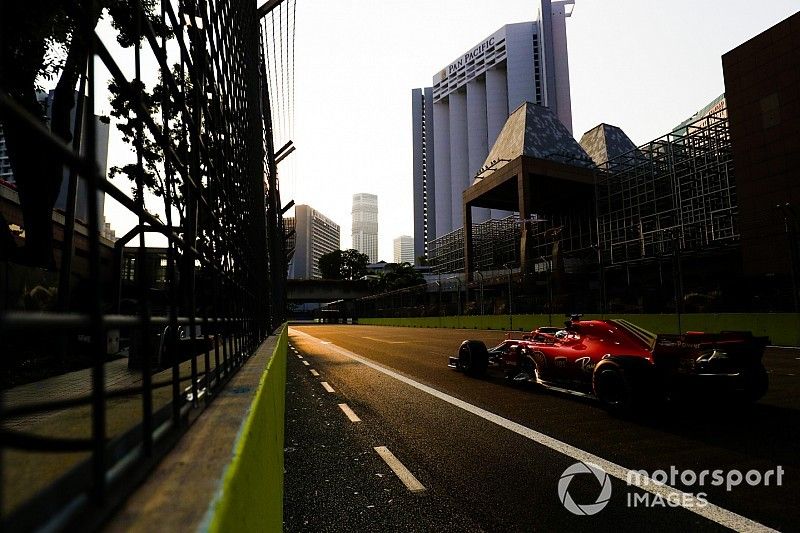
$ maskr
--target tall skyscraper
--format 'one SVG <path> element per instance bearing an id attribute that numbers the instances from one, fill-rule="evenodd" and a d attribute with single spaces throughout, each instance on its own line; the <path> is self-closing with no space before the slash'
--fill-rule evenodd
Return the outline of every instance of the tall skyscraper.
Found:
<path id="1" fill-rule="evenodd" d="M 370 263 L 378 262 L 378 199 L 376 195 L 367 193 L 358 193 L 353 195 L 352 216 L 352 244 L 353 248 L 364 254 L 368 255 Z"/>
<path id="2" fill-rule="evenodd" d="M 428 136 L 433 130 L 433 87 L 422 89 L 412 89 L 413 161 L 413 197 L 414 219 L 414 257 L 419 258 L 428 256 L 428 242 L 436 237 L 436 223 L 434 209 L 435 190 L 434 167 L 434 144 Z"/>
<path id="3" fill-rule="evenodd" d="M 294 240 L 294 253 L 290 261 L 288 275 L 289 279 L 318 279 L 322 277 L 319 268 L 319 258 L 323 255 L 340 249 L 340 226 L 318 211 L 307 205 L 296 205 L 295 210 L 295 216 L 293 221 L 290 219 L 285 222 L 286 227 L 294 224 L 295 231 Z"/>
<path id="4" fill-rule="evenodd" d="M 572 124 L 566 25 L 574 0 L 540 0 L 539 20 L 506 25 L 474 46 L 434 75 L 432 87 L 412 90 L 415 230 L 416 255 L 424 255 L 429 241 L 463 226 L 462 194 L 480 170 L 511 111 L 528 102 L 549 107 L 572 134 Z M 473 210 L 473 222 L 479 223 L 493 217 L 500 218 L 508 213 L 493 213 L 487 209 Z"/>
<path id="5" fill-rule="evenodd" d="M 414 239 L 410 236 L 405 235 L 395 238 L 393 242 L 394 246 L 394 257 L 393 259 L 395 263 L 402 263 L 406 262 L 413 265 L 415 260 Z"/>

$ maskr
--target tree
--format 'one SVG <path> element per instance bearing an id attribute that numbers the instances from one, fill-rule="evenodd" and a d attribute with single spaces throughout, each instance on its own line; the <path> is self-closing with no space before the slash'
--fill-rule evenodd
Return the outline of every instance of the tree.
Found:
<path id="1" fill-rule="evenodd" d="M 164 150 L 146 127 L 143 121 L 135 111 L 135 104 L 113 79 L 108 86 L 111 96 L 110 103 L 112 107 L 111 115 L 117 120 L 117 129 L 121 132 L 123 142 L 135 148 L 139 148 L 142 158 L 141 174 L 137 163 L 129 163 L 122 166 L 112 166 L 109 171 L 111 177 L 124 176 L 136 183 L 137 178 L 141 179 L 142 184 L 156 196 L 163 198 L 165 213 L 169 214 L 172 207 L 176 207 L 179 217 L 178 226 L 184 226 L 185 208 L 183 200 L 183 181 L 180 173 L 173 172 L 172 179 L 166 181 Z M 149 92 L 140 81 L 131 82 L 132 87 L 139 92 L 139 104 L 152 117 L 160 115 L 168 121 L 171 127 L 166 138 L 170 141 L 174 151 L 182 161 L 188 160 L 189 148 L 185 131 L 187 126 L 183 121 L 183 116 L 175 107 L 162 105 L 170 98 L 167 84 L 162 73 L 158 84 Z M 179 65 L 173 65 L 171 76 L 187 91 L 186 106 L 191 113 L 192 108 L 194 85 L 189 77 L 183 74 Z M 132 193 L 135 200 L 139 201 L 137 188 L 133 186 Z M 142 131 L 141 144 L 136 133 Z M 214 140 L 208 139 L 209 144 Z"/>
<path id="2" fill-rule="evenodd" d="M 387 264 L 384 270 L 375 282 L 376 289 L 380 292 L 386 292 L 424 284 L 425 280 L 423 275 L 411 265 L 407 262 L 398 264 L 394 263 Z"/>
<path id="3" fill-rule="evenodd" d="M 350 249 L 345 251 L 339 250 L 322 255 L 319 259 L 318 264 L 323 279 L 350 280 L 357 280 L 364 276 L 367 272 L 366 268 L 369 262 L 368 256 L 353 249 Z"/>
<path id="4" fill-rule="evenodd" d="M 350 249 L 342 252 L 342 279 L 349 280 L 357 280 L 367 274 L 367 266 L 369 263 L 369 258 L 367 254 L 361 253 L 354 249 Z"/>
<path id="5" fill-rule="evenodd" d="M 318 265 L 322 278 L 335 280 L 342 279 L 341 269 L 342 267 L 342 250 L 335 250 L 335 251 L 321 255 L 318 261 Z"/>
<path id="6" fill-rule="evenodd" d="M 44 0 L 39 2 L 11 1 L 0 2 L 0 90 L 16 104 L 41 123 L 45 124 L 45 112 L 36 95 L 40 80 L 58 79 L 53 95 L 49 127 L 52 134 L 66 144 L 72 142 L 71 114 L 75 104 L 75 91 L 78 80 L 85 71 L 89 57 L 89 37 L 106 9 L 118 33 L 117 40 L 122 47 L 131 47 L 135 42 L 135 7 L 126 0 L 76 0 L 72 2 Z M 52 210 L 58 195 L 63 177 L 62 161 L 57 157 L 42 157 L 40 138 L 22 123 L 3 115 L 3 127 L 9 156 L 18 190 L 26 234 L 23 262 L 36 266 L 53 267 L 52 242 Z M 142 0 L 141 5 L 157 34 L 165 34 L 166 29 L 155 16 L 156 0 Z M 0 231 L 10 231 L 4 223 Z"/>

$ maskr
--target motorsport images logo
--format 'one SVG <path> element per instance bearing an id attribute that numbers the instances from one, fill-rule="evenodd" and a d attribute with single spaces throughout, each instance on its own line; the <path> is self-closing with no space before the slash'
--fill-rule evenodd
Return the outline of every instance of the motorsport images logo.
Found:
<path id="1" fill-rule="evenodd" d="M 611 498 L 612 487 L 610 478 L 606 472 L 598 466 L 591 463 L 577 462 L 566 469 L 562 474 L 558 484 L 558 492 L 559 498 L 562 504 L 567 510 L 576 515 L 584 516 L 597 514 L 605 508 Z M 575 502 L 569 492 L 570 485 L 575 477 L 580 474 L 590 474 L 599 484 L 599 493 L 594 503 L 583 504 L 579 504 Z M 579 480 L 587 479 L 589 476 L 579 476 Z"/>

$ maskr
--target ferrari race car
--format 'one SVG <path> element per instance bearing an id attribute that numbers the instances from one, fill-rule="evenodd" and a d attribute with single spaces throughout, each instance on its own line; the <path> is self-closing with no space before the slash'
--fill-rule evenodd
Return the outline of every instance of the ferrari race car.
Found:
<path id="1" fill-rule="evenodd" d="M 766 393 L 768 385 L 767 373 L 762 363 L 762 354 L 770 339 L 763 337 L 755 337 L 749 332 L 725 332 L 714 334 L 698 332 L 688 332 L 682 335 L 656 335 L 625 320 L 580 320 L 581 315 L 572 315 L 563 328 L 543 327 L 524 335 L 522 339 L 507 339 L 489 350 L 482 341 L 466 340 L 461 344 L 456 357 L 449 357 L 449 366 L 476 378 L 492 371 L 516 382 L 527 382 L 584 396 L 593 396 L 610 408 L 632 409 L 658 401 L 710 393 L 715 398 L 728 398 L 749 402 L 757 401 Z"/>

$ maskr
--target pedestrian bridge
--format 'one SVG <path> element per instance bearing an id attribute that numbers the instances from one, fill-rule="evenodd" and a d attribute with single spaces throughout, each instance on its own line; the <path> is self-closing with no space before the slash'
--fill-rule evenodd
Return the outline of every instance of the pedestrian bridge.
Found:
<path id="1" fill-rule="evenodd" d="M 287 280 L 287 301 L 293 303 L 326 303 L 341 300 L 351 300 L 371 295 L 375 292 L 370 286 L 369 281 L 363 280 L 352 281 L 346 280 Z"/>

